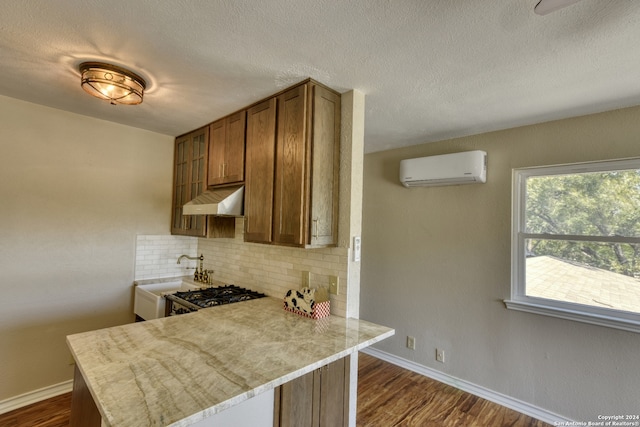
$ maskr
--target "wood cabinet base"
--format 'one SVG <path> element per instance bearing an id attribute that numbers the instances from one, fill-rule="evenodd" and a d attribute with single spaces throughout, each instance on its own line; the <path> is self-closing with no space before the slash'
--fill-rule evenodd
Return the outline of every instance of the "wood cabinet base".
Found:
<path id="1" fill-rule="evenodd" d="M 70 422 L 70 427 L 100 427 L 102 418 L 80 371 L 76 365 L 74 375 L 74 379 L 72 395 Z"/>
<path id="2" fill-rule="evenodd" d="M 349 409 L 350 363 L 351 356 L 347 356 L 276 388 L 274 396 L 274 427 L 297 427 L 302 426 L 325 427 L 348 427 Z M 102 423 L 101 415 L 80 371 L 76 365 L 75 370 L 71 406 L 70 427 L 101 427 Z"/>
<path id="3" fill-rule="evenodd" d="M 275 390 L 274 427 L 297 427 L 301 426 L 318 427 L 347 427 L 349 420 L 350 356 L 347 356 L 296 379 L 282 385 Z"/>
<path id="4" fill-rule="evenodd" d="M 210 216 L 208 217 L 207 232 L 207 238 L 235 238 L 235 217 Z"/>

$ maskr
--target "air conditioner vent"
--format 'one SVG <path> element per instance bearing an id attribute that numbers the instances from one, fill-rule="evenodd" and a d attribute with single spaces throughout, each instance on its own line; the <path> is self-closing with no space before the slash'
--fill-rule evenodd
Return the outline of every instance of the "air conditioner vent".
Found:
<path id="1" fill-rule="evenodd" d="M 431 186 L 458 185 L 463 184 L 486 183 L 486 152 L 477 150 L 473 151 L 401 160 L 400 165 L 400 182 L 406 187 Z"/>

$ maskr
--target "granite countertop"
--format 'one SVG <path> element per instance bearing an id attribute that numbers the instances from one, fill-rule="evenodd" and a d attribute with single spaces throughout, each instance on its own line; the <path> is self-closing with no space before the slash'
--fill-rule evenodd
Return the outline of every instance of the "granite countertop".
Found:
<path id="1" fill-rule="evenodd" d="M 193 313 L 71 335 L 67 337 L 69 347 L 101 414 L 105 426 L 187 426 L 280 385 L 393 335 L 395 330 L 365 321 L 334 316 L 318 320 L 308 319 L 283 310 L 281 299 L 268 297 L 201 310 Z"/>

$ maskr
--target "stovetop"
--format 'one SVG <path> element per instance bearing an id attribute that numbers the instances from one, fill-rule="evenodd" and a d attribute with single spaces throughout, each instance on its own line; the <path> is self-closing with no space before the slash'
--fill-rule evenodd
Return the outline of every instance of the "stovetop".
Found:
<path id="1" fill-rule="evenodd" d="M 220 305 L 244 301 L 259 298 L 266 297 L 266 295 L 261 293 L 243 288 L 233 285 L 226 285 L 217 287 L 204 288 L 188 291 L 180 291 L 166 296 L 174 301 L 179 300 L 185 301 L 195 305 L 201 308 L 205 308 Z"/>

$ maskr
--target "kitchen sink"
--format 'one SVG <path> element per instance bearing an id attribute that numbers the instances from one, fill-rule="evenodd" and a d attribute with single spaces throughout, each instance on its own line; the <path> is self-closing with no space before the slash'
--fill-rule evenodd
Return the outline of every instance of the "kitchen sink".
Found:
<path id="1" fill-rule="evenodd" d="M 164 317 L 165 311 L 165 301 L 164 294 L 171 293 L 178 291 L 186 291 L 196 289 L 200 287 L 191 283 L 186 282 L 182 280 L 175 280 L 162 282 L 143 284 L 135 286 L 134 305 L 134 313 L 141 318 L 145 320 L 149 320 Z"/>

